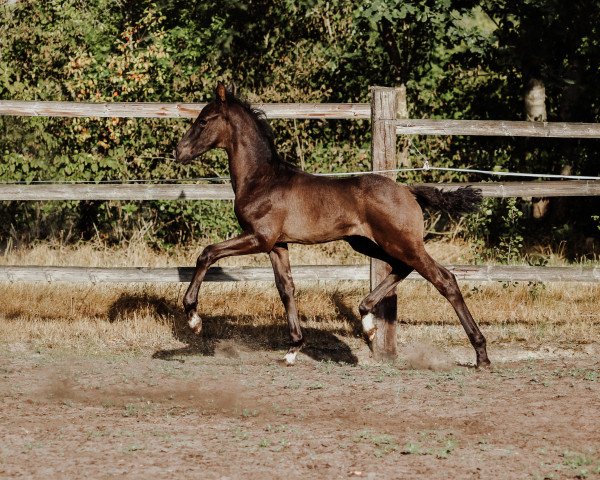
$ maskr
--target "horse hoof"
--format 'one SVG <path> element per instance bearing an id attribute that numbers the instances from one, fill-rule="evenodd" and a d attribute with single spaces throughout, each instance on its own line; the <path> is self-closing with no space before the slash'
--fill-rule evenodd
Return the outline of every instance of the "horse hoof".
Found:
<path id="1" fill-rule="evenodd" d="M 480 360 L 478 359 L 477 363 L 476 368 L 481 369 L 487 369 L 491 368 L 491 363 L 489 359 L 488 358 L 484 358 L 486 359 Z"/>
<path id="2" fill-rule="evenodd" d="M 376 326 L 369 331 L 365 333 L 369 342 L 371 343 L 374 341 L 377 330 Z"/>
<path id="3" fill-rule="evenodd" d="M 371 344 L 374 340 L 376 334 L 377 328 L 374 322 L 374 315 L 371 313 L 369 313 L 362 318 L 362 323 L 363 331 L 367 340 Z"/>
<path id="4" fill-rule="evenodd" d="M 284 360 L 287 366 L 292 366 L 295 364 L 296 358 L 298 352 L 296 351 L 290 351 L 285 355 Z"/>
<path id="5" fill-rule="evenodd" d="M 201 333 L 202 329 L 202 321 L 199 315 L 195 312 L 193 312 L 190 316 L 188 323 L 189 326 L 194 333 L 198 335 Z"/>
<path id="6" fill-rule="evenodd" d="M 362 319 L 362 325 L 363 331 L 368 337 L 372 331 L 376 329 L 376 327 L 374 321 L 374 315 L 371 313 L 366 314 Z"/>

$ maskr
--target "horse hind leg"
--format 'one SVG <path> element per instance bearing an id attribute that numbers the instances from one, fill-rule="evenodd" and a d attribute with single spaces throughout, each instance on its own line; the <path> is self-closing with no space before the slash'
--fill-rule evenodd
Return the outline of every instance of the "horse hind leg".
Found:
<path id="1" fill-rule="evenodd" d="M 371 346 L 376 334 L 377 327 L 374 321 L 375 317 L 372 311 L 379 302 L 403 280 L 410 274 L 413 268 L 401 262 L 384 251 L 379 245 L 367 238 L 358 236 L 345 239 L 355 251 L 387 263 L 392 267 L 392 272 L 363 299 L 359 306 L 359 312 L 361 316 L 362 329 L 365 336 Z"/>
<path id="2" fill-rule="evenodd" d="M 439 292 L 447 299 L 454 309 L 476 353 L 476 363 L 477 367 L 487 366 L 491 364 L 487 354 L 486 345 L 486 339 L 479 329 L 468 308 L 465 302 L 455 277 L 454 274 L 433 260 L 422 247 L 419 252 L 408 263 L 424 278 L 434 285 Z"/>
<path id="3" fill-rule="evenodd" d="M 371 345 L 375 337 L 377 329 L 373 312 L 374 307 L 391 291 L 410 274 L 413 268 L 398 262 L 393 268 L 392 272 L 363 299 L 359 306 L 359 311 L 361 315 L 363 332 L 370 345 Z"/>

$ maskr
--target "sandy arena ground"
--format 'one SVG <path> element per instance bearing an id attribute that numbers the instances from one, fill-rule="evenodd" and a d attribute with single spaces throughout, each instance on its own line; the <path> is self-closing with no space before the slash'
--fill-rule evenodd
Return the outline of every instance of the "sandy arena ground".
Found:
<path id="1" fill-rule="evenodd" d="M 402 358 L 396 365 L 378 365 L 368 362 L 368 351 L 359 341 L 323 352 L 308 348 L 293 368 L 282 365 L 283 345 L 257 351 L 235 340 L 190 344 L 182 348 L 129 355 L 75 355 L 65 350 L 31 349 L 25 344 L 3 345 L 0 354 L 0 477 L 5 478 L 257 478 L 570 478 L 600 478 L 600 345 L 587 345 L 585 349 L 524 351 L 518 349 L 490 350 L 494 368 L 480 371 L 465 365 L 474 360 L 472 352 L 464 348 L 444 351 L 422 344 L 402 349 Z M 348 350 L 355 353 L 356 361 L 341 363 L 335 358 L 348 358 Z"/>

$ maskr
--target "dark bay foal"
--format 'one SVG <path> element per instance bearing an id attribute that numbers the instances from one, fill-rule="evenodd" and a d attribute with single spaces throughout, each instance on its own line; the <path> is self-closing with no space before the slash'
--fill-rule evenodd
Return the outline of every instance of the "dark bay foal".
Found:
<path id="1" fill-rule="evenodd" d="M 442 192 L 436 188 L 403 186 L 385 177 L 373 174 L 337 179 L 307 174 L 283 162 L 277 153 L 270 128 L 262 115 L 227 91 L 222 83 L 218 83 L 215 99 L 206 106 L 177 146 L 175 156 L 178 161 L 186 163 L 213 148 L 223 148 L 227 153 L 235 198 L 234 209 L 243 231 L 240 236 L 206 247 L 197 260 L 195 273 L 183 300 L 190 327 L 198 334 L 203 325 L 197 311 L 199 289 L 209 267 L 223 257 L 263 252 L 268 254 L 272 263 L 276 284 L 287 314 L 292 344 L 284 359 L 292 365 L 304 341 L 300 327 L 288 254 L 288 243 L 315 244 L 344 239 L 358 252 L 388 262 L 392 272 L 361 302 L 359 309 L 365 334 L 371 342 L 375 332 L 372 311 L 375 305 L 413 270 L 432 283 L 454 308 L 475 350 L 477 366 L 489 365 L 485 339 L 469 311 L 453 274 L 433 260 L 423 247 L 424 226 L 421 205 L 442 209 L 459 214 L 475 210 L 481 199 L 479 191 L 467 188 L 452 192 Z"/>

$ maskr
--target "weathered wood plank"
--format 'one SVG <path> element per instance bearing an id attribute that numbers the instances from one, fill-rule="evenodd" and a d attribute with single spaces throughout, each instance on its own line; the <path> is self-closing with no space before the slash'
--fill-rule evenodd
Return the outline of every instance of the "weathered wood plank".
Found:
<path id="1" fill-rule="evenodd" d="M 115 268 L 67 267 L 31 266 L 0 266 L 0 281 L 17 282 L 42 282 L 111 283 L 155 283 L 190 282 L 195 268 L 189 267 L 159 268 L 131 267 Z M 293 268 L 294 280 L 299 281 L 313 281 L 326 280 L 330 281 L 351 280 L 368 280 L 368 266 L 301 266 Z M 214 267 L 209 270 L 205 281 L 216 282 L 227 282 L 274 281 L 273 270 L 269 268 L 255 267 L 232 267 L 226 268 Z"/>
<path id="2" fill-rule="evenodd" d="M 478 266 L 457 265 L 446 267 L 453 272 L 459 281 L 492 281 L 515 282 L 600 282 L 600 267 L 548 267 L 491 265 L 485 266 Z"/>
<path id="3" fill-rule="evenodd" d="M 156 200 L 232 200 L 234 197 L 231 185 L 227 184 L 38 184 L 22 185 L 0 184 L 0 200 L 116 200 L 133 201 Z"/>
<path id="4" fill-rule="evenodd" d="M 530 136 L 545 137 L 600 138 L 600 124 L 596 123 L 531 122 L 521 121 L 451 120 L 409 119 L 407 120 L 389 120 L 396 125 L 397 134 L 440 135 Z M 202 103 L 109 102 L 105 103 L 79 102 L 22 101 L 0 100 L 0 115 L 21 116 L 92 117 L 180 118 L 195 118 L 206 104 Z M 258 103 L 253 106 L 264 111 L 268 118 L 327 119 L 369 119 L 371 115 L 370 105 L 365 103 L 316 103 L 312 104 L 294 103 Z"/>
<path id="5" fill-rule="evenodd" d="M 126 117 L 149 118 L 195 118 L 206 104 L 202 103 L 167 103 L 133 102 L 100 103 L 78 102 L 15 101 L 0 100 L 0 115 L 23 116 L 82 117 Z M 370 105 L 365 103 L 256 103 L 253 107 L 263 110 L 268 118 L 325 119 L 370 119 Z"/>
<path id="6" fill-rule="evenodd" d="M 396 134 L 430 135 L 454 135 L 477 136 L 516 136 L 539 137 L 572 138 L 600 138 L 600 123 L 574 123 L 552 122 L 504 121 L 470 120 L 443 120 L 421 119 L 411 119 L 407 120 L 397 120 L 393 122 L 396 126 Z"/>
<path id="7" fill-rule="evenodd" d="M 496 198 L 523 197 L 567 197 L 600 196 L 600 180 L 569 180 L 567 181 L 525 181 L 503 182 L 474 182 L 456 183 L 422 184 L 448 190 L 454 190 L 466 186 L 471 186 L 481 190 L 484 197 Z"/>
<path id="8" fill-rule="evenodd" d="M 232 200 L 234 196 L 230 184 L 32 184 L 26 185 L 0 184 L 0 200 L 10 201 L 83 200 L 112 200 L 133 201 L 156 200 Z M 531 197 L 600 196 L 600 180 L 598 181 L 568 181 L 512 182 L 425 184 L 446 190 L 452 190 L 469 185 L 482 190 L 483 196 L 500 198 L 515 197 Z"/>
<path id="9" fill-rule="evenodd" d="M 397 116 L 397 106 L 398 90 L 394 88 L 378 87 L 371 87 L 371 119 L 372 137 L 371 146 L 372 168 L 373 172 L 379 172 L 397 169 L 396 148 L 396 133 L 393 121 Z M 397 337 L 396 333 L 397 319 L 397 301 L 396 290 L 392 288 L 375 306 L 372 311 L 376 331 L 372 343 L 374 359 L 379 360 L 394 360 L 397 355 Z M 386 262 L 373 258 L 371 262 L 370 288 L 372 292 L 391 272 L 391 266 Z M 381 174 L 395 181 L 397 173 L 391 172 Z"/>
<path id="10" fill-rule="evenodd" d="M 165 283 L 190 282 L 194 269 L 190 267 L 156 268 L 134 267 L 111 268 L 37 266 L 0 266 L 0 282 L 60 282 L 83 283 Z M 459 281 L 483 282 L 488 281 L 517 282 L 600 282 L 600 267 L 556 267 L 451 265 L 446 267 L 454 273 Z M 369 281 L 370 265 L 335 265 L 327 266 L 292 266 L 294 279 L 299 282 L 330 281 Z M 270 267 L 212 267 L 207 274 L 206 281 L 215 282 L 274 282 L 273 273 Z M 412 273 L 406 280 L 423 280 L 422 276 Z"/>

